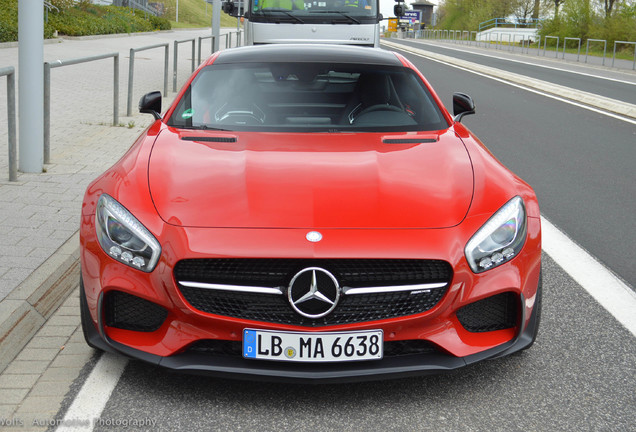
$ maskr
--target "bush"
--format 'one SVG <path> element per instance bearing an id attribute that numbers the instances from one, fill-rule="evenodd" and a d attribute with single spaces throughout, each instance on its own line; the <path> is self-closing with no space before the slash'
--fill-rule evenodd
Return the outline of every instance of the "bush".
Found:
<path id="1" fill-rule="evenodd" d="M 167 18 L 152 16 L 152 15 L 148 17 L 152 25 L 155 30 L 171 30 L 172 27 L 170 22 Z"/>
<path id="2" fill-rule="evenodd" d="M 71 36 L 80 36 L 100 34 L 129 33 L 171 29 L 171 25 L 168 19 L 151 16 L 146 19 L 142 13 L 136 13 L 128 8 L 112 6 L 96 6 L 87 1 L 76 2 L 72 0 L 54 0 L 53 4 L 57 7 L 58 11 L 53 10 L 48 14 L 49 22 L 44 24 L 44 38 L 52 38 L 56 30 L 61 34 Z M 18 0 L 0 0 L 0 42 L 18 41 Z"/>

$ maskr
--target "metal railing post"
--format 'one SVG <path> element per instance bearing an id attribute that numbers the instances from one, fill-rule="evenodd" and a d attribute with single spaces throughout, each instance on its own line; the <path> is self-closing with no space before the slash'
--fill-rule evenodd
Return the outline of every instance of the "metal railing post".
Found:
<path id="1" fill-rule="evenodd" d="M 113 65 L 114 70 L 113 89 L 113 126 L 117 126 L 119 122 L 119 53 L 117 52 L 114 56 L 114 67 Z"/>
<path id="2" fill-rule="evenodd" d="M 581 38 L 569 37 L 565 37 L 564 40 L 563 51 L 562 55 L 562 59 L 565 59 L 565 55 L 567 43 L 568 40 L 577 40 L 578 42 L 577 62 L 579 61 L 580 55 Z"/>
<path id="3" fill-rule="evenodd" d="M 558 58 L 559 44 L 559 37 L 557 36 L 545 36 L 544 41 L 544 58 L 546 54 L 547 43 L 547 39 L 556 39 L 555 58 Z"/>
<path id="4" fill-rule="evenodd" d="M 178 41 L 174 40 L 173 59 L 174 57 L 173 66 L 173 92 L 177 92 L 177 75 L 178 53 Z"/>
<path id="5" fill-rule="evenodd" d="M 625 44 L 634 45 L 635 47 L 633 65 L 632 69 L 636 71 L 636 42 L 624 41 L 615 41 L 614 43 L 613 54 L 612 63 L 612 67 L 614 67 L 615 58 L 616 54 L 616 50 L 617 44 Z"/>
<path id="6" fill-rule="evenodd" d="M 9 181 L 17 181 L 17 161 L 16 116 L 15 89 L 15 67 L 6 67 L 4 68 L 0 68 L 0 76 L 7 76 L 7 96 L 8 144 L 8 155 Z"/>
<path id="7" fill-rule="evenodd" d="M 603 57 L 602 63 L 603 67 L 605 63 L 606 52 L 607 42 L 606 40 L 592 39 L 587 39 L 586 46 L 585 63 L 587 63 L 589 47 L 590 42 L 603 42 L 604 44 Z"/>
<path id="8" fill-rule="evenodd" d="M 127 112 L 126 116 L 132 116 L 132 104 L 133 90 L 134 68 L 134 62 L 135 50 L 131 48 L 129 58 L 129 70 L 128 83 L 127 106 Z"/>
<path id="9" fill-rule="evenodd" d="M 164 95 L 168 95 L 168 84 L 169 62 L 169 45 L 167 42 L 165 46 L 164 63 Z"/>
<path id="10" fill-rule="evenodd" d="M 44 106 L 43 113 L 43 125 L 44 129 L 43 146 L 43 164 L 50 164 L 50 74 L 51 66 L 47 61 L 44 65 L 44 88 L 43 102 Z"/>

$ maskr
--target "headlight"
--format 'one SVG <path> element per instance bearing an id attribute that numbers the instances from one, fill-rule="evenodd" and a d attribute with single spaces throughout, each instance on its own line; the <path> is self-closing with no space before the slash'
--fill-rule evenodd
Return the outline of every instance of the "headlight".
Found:
<path id="1" fill-rule="evenodd" d="M 525 241 L 527 228 L 525 207 L 521 198 L 517 196 L 509 201 L 490 218 L 473 236 L 465 247 L 465 255 L 473 272 L 480 273 L 498 266 L 514 258 L 522 248 Z"/>
<path id="2" fill-rule="evenodd" d="M 96 229 L 99 242 L 104 251 L 114 259 L 132 267 L 147 272 L 151 272 L 157 264 L 161 251 L 161 247 L 155 238 L 133 215 L 114 199 L 106 194 L 102 194 L 99 199 L 96 212 Z"/>

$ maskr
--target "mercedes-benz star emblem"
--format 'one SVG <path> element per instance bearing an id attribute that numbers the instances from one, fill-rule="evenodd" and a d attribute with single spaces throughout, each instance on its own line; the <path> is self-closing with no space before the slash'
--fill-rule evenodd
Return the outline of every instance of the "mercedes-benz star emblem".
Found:
<path id="1" fill-rule="evenodd" d="M 289 285 L 288 294 L 289 301 L 293 309 L 300 314 L 308 318 L 319 318 L 325 316 L 334 310 L 338 302 L 340 295 L 340 287 L 335 277 L 328 271 L 318 267 L 310 267 L 302 270 L 293 277 Z"/>
<path id="2" fill-rule="evenodd" d="M 322 240 L 322 234 L 319 232 L 315 231 L 311 231 L 306 234 L 306 239 L 311 242 L 318 242 Z"/>

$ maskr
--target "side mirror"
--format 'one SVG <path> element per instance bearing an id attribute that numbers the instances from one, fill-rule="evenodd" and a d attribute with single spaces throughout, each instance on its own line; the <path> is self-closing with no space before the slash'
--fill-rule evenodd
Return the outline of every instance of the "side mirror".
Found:
<path id="1" fill-rule="evenodd" d="M 379 13 L 378 16 L 378 23 L 384 20 L 383 14 Z"/>
<path id="2" fill-rule="evenodd" d="M 459 123 L 465 115 L 475 114 L 475 106 L 474 102 L 470 96 L 466 94 L 457 92 L 453 94 L 453 104 L 454 120 Z"/>
<path id="3" fill-rule="evenodd" d="M 405 12 L 405 8 L 403 4 L 396 4 L 398 5 L 394 5 L 394 15 L 399 18 L 399 17 L 403 16 Z"/>
<path id="4" fill-rule="evenodd" d="M 140 113 L 152 114 L 156 120 L 162 119 L 160 114 L 162 107 L 162 99 L 161 92 L 156 91 L 145 94 L 140 100 L 139 105 L 139 109 Z"/>

